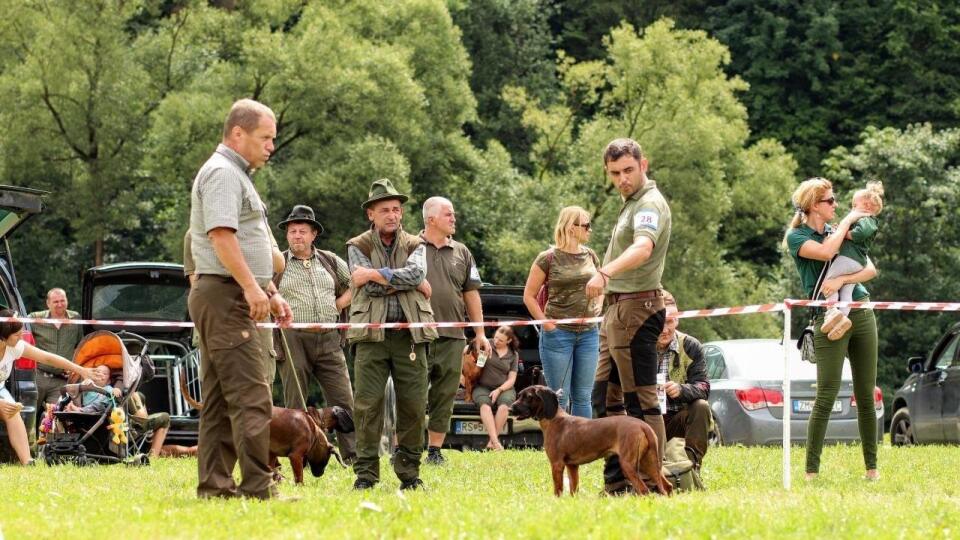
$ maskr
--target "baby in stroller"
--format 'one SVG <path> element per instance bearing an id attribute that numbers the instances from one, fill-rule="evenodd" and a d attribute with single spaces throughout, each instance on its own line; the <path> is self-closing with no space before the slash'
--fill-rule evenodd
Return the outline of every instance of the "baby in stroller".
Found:
<path id="1" fill-rule="evenodd" d="M 72 400 L 66 404 L 65 410 L 68 412 L 79 412 L 93 414 L 102 414 L 106 408 L 114 402 L 109 396 L 91 389 L 86 389 L 81 395 L 79 405 Z M 109 367 L 105 365 L 101 365 L 94 368 L 91 382 L 95 385 L 112 394 L 115 400 L 122 398 L 122 391 L 118 388 L 111 386 L 111 371 Z M 80 389 L 84 390 L 84 385 L 81 385 Z"/>
<path id="2" fill-rule="evenodd" d="M 42 429 L 45 433 L 44 457 L 48 463 L 71 461 L 81 465 L 91 461 L 103 463 L 130 462 L 129 457 L 135 462 L 146 464 L 148 460 L 140 451 L 146 434 L 128 433 L 130 425 L 123 410 L 127 408 L 141 381 L 141 358 L 146 356 L 146 341 L 143 337 L 143 349 L 138 356 L 130 356 L 118 335 L 107 331 L 98 331 L 87 335 L 74 352 L 74 360 L 78 365 L 87 366 L 92 370 L 91 380 L 65 385 L 58 405 L 49 408 Z M 119 379 L 111 385 L 111 376 L 114 372 Z"/>

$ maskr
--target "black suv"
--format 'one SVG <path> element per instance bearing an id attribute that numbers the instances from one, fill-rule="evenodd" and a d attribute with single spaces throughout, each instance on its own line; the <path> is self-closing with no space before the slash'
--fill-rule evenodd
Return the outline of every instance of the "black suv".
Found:
<path id="1" fill-rule="evenodd" d="M 0 308 L 11 308 L 23 316 L 27 311 L 19 292 L 9 247 L 8 239 L 11 233 L 28 218 L 41 212 L 44 208 L 42 197 L 46 192 L 20 187 L 0 186 L 0 266 Z M 35 403 L 37 398 L 36 379 L 36 365 L 34 361 L 22 358 L 15 360 L 9 377 L 1 383 L 9 390 L 14 400 L 24 405 L 21 415 L 28 430 L 31 444 L 35 438 L 33 428 L 36 417 Z M 0 462 L 11 462 L 16 460 L 9 443 L 5 423 L 0 422 Z M 34 343 L 30 327 L 26 325 L 23 339 L 30 343 Z"/>
<path id="2" fill-rule="evenodd" d="M 190 322 L 187 303 L 189 283 L 180 264 L 152 262 L 129 262 L 94 267 L 84 273 L 82 287 L 82 318 L 87 319 L 118 321 L 147 321 Z M 93 325 L 85 331 L 106 330 L 116 332 L 122 329 L 146 337 L 149 342 L 148 353 L 155 364 L 156 372 L 154 378 L 139 387 L 145 395 L 146 407 L 152 412 L 170 412 L 171 427 L 166 439 L 172 444 L 192 445 L 196 443 L 200 414 L 188 404 L 182 393 L 180 378 L 181 371 L 192 397 L 202 400 L 199 382 L 199 357 L 191 345 L 192 328 L 165 328 L 161 327 Z M 140 350 L 136 343 L 127 342 L 128 351 Z"/>

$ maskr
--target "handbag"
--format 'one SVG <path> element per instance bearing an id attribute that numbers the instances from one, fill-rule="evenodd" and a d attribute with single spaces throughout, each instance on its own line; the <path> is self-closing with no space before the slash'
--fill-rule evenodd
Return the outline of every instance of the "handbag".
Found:
<path id="1" fill-rule="evenodd" d="M 816 310 L 813 310 L 813 314 L 808 324 L 802 331 L 797 342 L 797 347 L 800 352 L 802 360 L 811 363 L 816 364 L 816 360 L 814 342 L 815 333 L 814 328 L 816 316 Z M 823 282 L 833 259 L 825 263 L 814 289 L 811 300 L 815 300 L 819 297 Z"/>

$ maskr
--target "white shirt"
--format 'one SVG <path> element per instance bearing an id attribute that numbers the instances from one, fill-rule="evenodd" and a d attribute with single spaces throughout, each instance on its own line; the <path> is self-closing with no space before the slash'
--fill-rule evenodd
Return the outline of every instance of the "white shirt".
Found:
<path id="1" fill-rule="evenodd" d="M 0 359 L 0 384 L 4 383 L 11 373 L 14 361 L 22 356 L 26 345 L 26 342 L 19 340 L 16 345 L 12 347 L 8 345 L 4 351 L 2 359 Z"/>

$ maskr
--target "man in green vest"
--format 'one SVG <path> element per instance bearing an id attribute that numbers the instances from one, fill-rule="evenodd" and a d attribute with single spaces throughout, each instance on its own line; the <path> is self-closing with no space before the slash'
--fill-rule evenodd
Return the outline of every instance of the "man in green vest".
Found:
<path id="1" fill-rule="evenodd" d="M 710 387 L 703 348 L 696 338 L 678 331 L 678 307 L 674 297 L 665 290 L 666 318 L 664 328 L 658 340 L 659 372 L 666 375 L 663 389 L 667 398 L 664 419 L 666 425 L 667 441 L 676 437 L 685 438 L 685 452 L 695 467 L 699 468 L 708 449 L 708 435 L 712 422 L 712 414 L 708 401 Z"/>
<path id="2" fill-rule="evenodd" d="M 356 433 L 355 490 L 371 489 L 379 480 L 379 445 L 383 422 L 385 388 L 388 377 L 392 377 L 396 394 L 398 447 L 393 465 L 402 490 L 419 489 L 424 485 L 419 477 L 420 460 L 423 452 L 427 390 L 427 368 L 426 345 L 438 337 L 437 328 L 384 329 L 367 327 L 350 329 L 346 337 L 355 348 L 354 408 Z M 429 299 L 431 288 L 425 279 L 427 270 L 425 248 L 420 237 L 406 233 L 402 228 L 403 204 L 409 198 L 397 191 L 389 179 L 373 181 L 368 200 L 362 204 L 372 228 L 347 242 L 351 282 L 352 302 L 349 310 L 351 323 L 412 323 L 435 322 Z"/>
<path id="3" fill-rule="evenodd" d="M 57 354 L 68 359 L 72 359 L 76 347 L 83 337 L 82 325 L 57 323 L 51 324 L 33 323 L 32 328 L 37 347 L 45 351 Z M 60 389 L 68 382 L 63 370 L 44 364 L 38 363 L 36 383 L 38 393 L 36 411 L 44 411 L 46 403 L 55 404 L 60 396 Z M 67 320 L 80 318 L 78 313 L 68 309 L 68 300 L 65 291 L 60 288 L 53 288 L 46 294 L 46 305 L 48 309 L 27 314 L 28 318 Z"/>

